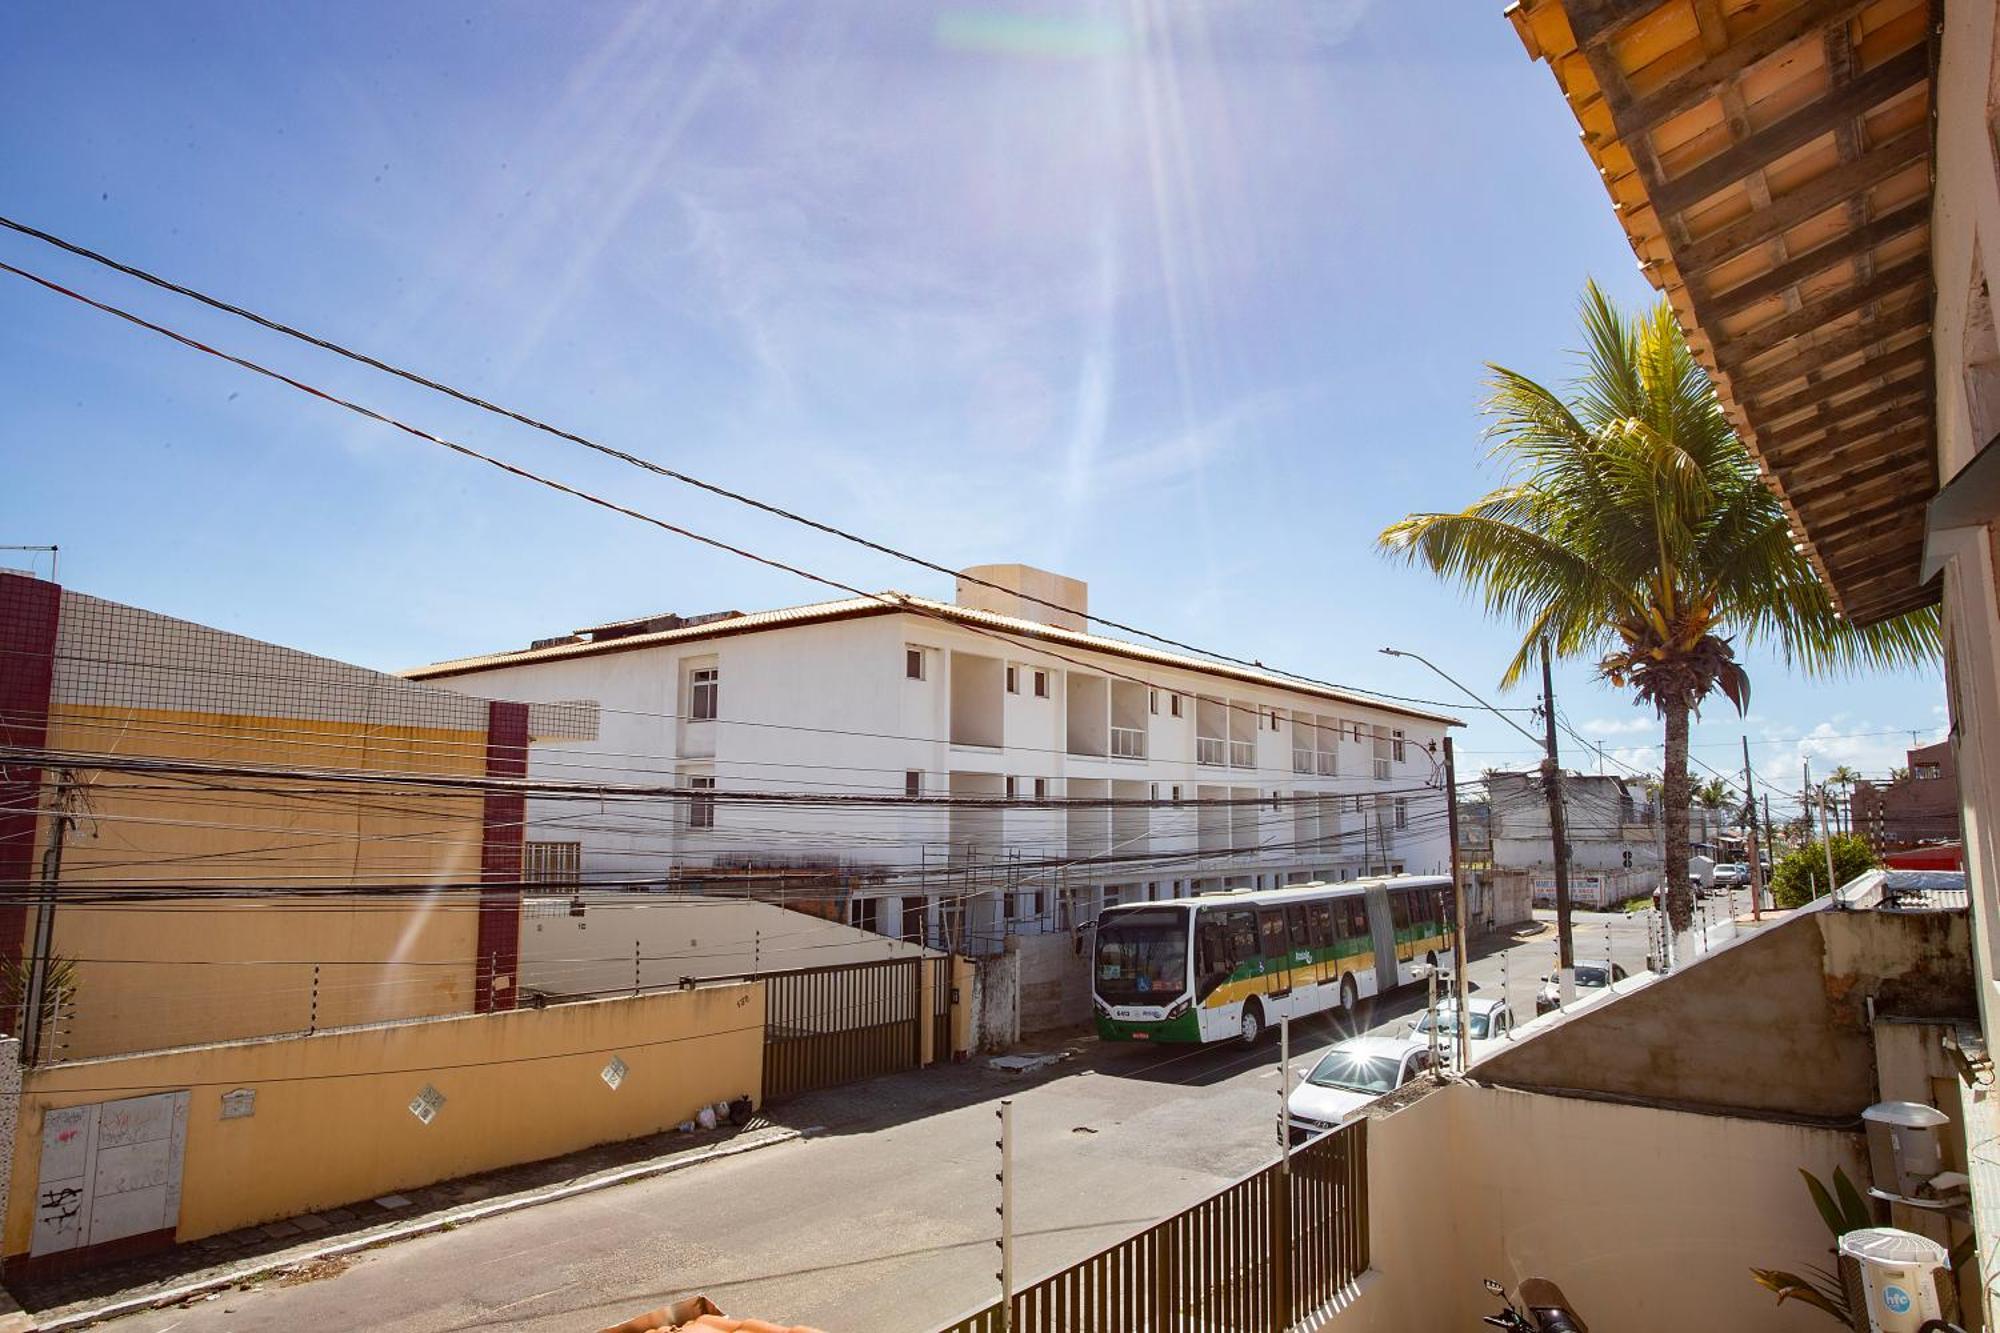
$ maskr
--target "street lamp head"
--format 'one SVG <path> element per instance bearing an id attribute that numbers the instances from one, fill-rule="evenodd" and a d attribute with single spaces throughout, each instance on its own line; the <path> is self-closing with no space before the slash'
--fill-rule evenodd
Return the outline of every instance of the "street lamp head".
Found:
<path id="1" fill-rule="evenodd" d="M 1386 646 L 1379 649 L 1380 653 L 1387 655 L 1398 657 L 1406 655 L 1400 651 Z"/>

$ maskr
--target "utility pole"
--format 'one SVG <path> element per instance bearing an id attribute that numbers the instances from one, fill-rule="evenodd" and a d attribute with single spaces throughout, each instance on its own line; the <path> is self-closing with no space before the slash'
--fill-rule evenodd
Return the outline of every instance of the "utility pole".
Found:
<path id="1" fill-rule="evenodd" d="M 1458 1068 L 1461 1076 L 1469 1066 L 1469 1046 L 1467 908 L 1461 869 L 1459 820 L 1453 739 L 1447 734 L 1443 739 L 1444 776 L 1447 796 L 1447 811 L 1454 921 L 1454 990 L 1457 1024 Z"/>
<path id="2" fill-rule="evenodd" d="M 1761 900 L 1764 888 L 1761 864 L 1761 843 L 1757 821 L 1757 799 L 1754 791 L 1753 772 L 1748 753 L 1747 735 L 1742 737 L 1746 791 L 1745 813 L 1748 836 L 1747 845 L 1752 892 L 1752 916 L 1754 922 L 1761 922 Z"/>
<path id="3" fill-rule="evenodd" d="M 1812 830 L 1812 789 L 1809 760 L 1802 760 L 1802 786 L 1800 798 L 1801 815 L 1809 838 Z M 1816 899 L 1818 895 L 1816 891 L 1811 896 Z"/>
<path id="4" fill-rule="evenodd" d="M 1828 808 L 1826 790 L 1824 785 L 1820 788 L 1819 801 L 1821 836 L 1829 879 L 1829 895 L 1838 887 L 1835 881 L 1834 860 L 1831 844 L 1831 831 L 1828 824 Z"/>
<path id="5" fill-rule="evenodd" d="M 71 808 L 74 779 L 73 771 L 64 769 L 59 772 L 49 811 L 54 820 L 49 845 L 44 853 L 22 1027 L 21 1063 L 28 1065 L 39 1063 L 44 1027 L 48 967 L 52 950 L 54 915 L 66 833 L 75 823 Z"/>
<path id="6" fill-rule="evenodd" d="M 1571 901 L 1569 871 L 1569 851 L 1562 796 L 1550 646 L 1545 636 L 1542 643 L 1543 706 L 1546 756 L 1542 767 L 1551 828 L 1558 932 L 1559 998 L 1565 1006 L 1573 997 L 1574 977 L 1574 956 L 1571 929 Z"/>

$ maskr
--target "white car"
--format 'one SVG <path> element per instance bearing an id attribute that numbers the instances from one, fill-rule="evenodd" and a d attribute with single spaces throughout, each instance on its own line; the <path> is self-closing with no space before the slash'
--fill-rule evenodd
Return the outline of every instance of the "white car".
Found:
<path id="1" fill-rule="evenodd" d="M 1470 1058 L 1475 1063 L 1510 1040 L 1515 1024 L 1510 1004 L 1498 997 L 1469 997 L 1467 1005 Z M 1446 999 L 1433 1011 L 1426 1011 L 1411 1027 L 1411 1036 L 1428 1044 L 1433 1027 L 1437 1028 L 1439 1047 L 1447 1064 L 1455 1060 L 1458 1028 L 1456 999 Z"/>
<path id="2" fill-rule="evenodd" d="M 1297 1144 L 1345 1124 L 1376 1099 L 1403 1086 L 1430 1067 L 1429 1039 L 1365 1036 L 1342 1041 L 1322 1056 L 1291 1094 L 1286 1106 L 1292 1143 Z"/>

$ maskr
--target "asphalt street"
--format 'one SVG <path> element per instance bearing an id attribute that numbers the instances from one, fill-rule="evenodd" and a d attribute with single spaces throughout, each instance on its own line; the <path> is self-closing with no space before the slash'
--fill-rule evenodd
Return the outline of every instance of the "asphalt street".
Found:
<path id="1" fill-rule="evenodd" d="M 546 1331 L 604 1327 L 688 1293 L 704 1292 L 730 1313 L 842 1330 L 926 1330 L 994 1297 L 997 1103 L 1014 1098 L 1018 1273 L 1029 1280 L 1070 1263 L 1262 1166 L 1274 1156 L 1278 1090 L 1276 1042 L 1255 1049 L 1119 1046 L 1074 1039 L 1026 1048 L 1075 1052 L 1067 1061 L 1026 1077 L 994 1071 L 982 1060 L 876 1080 L 799 1098 L 777 1109 L 780 1123 L 823 1127 L 808 1139 L 538 1207 L 364 1253 L 314 1281 L 271 1281 L 185 1306 L 124 1317 L 116 1326 L 143 1332 L 364 1327 L 427 1333 L 499 1326 Z M 1477 993 L 1506 992 L 1523 1019 L 1533 1016 L 1532 992 L 1555 963 L 1555 932 L 1545 922 L 1516 936 L 1481 940 L 1467 974 Z M 1577 956 L 1610 956 L 1636 972 L 1646 952 L 1644 923 L 1621 916 L 1578 914 Z M 1382 998 L 1366 1016 L 1369 1032 L 1405 1031 L 1424 1002 L 1420 986 Z M 1294 1030 L 1294 1069 L 1301 1069 L 1347 1032 L 1338 1018 L 1301 1022 Z"/>

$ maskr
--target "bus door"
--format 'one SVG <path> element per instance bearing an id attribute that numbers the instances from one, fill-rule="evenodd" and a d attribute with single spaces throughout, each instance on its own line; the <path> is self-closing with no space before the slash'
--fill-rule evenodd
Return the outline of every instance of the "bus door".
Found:
<path id="1" fill-rule="evenodd" d="M 1258 915 L 1265 994 L 1274 1001 L 1290 997 L 1292 986 L 1293 948 L 1283 909 L 1260 909 Z M 1289 1013 L 1289 1005 L 1276 1006 L 1279 1012 Z"/>
<path id="2" fill-rule="evenodd" d="M 1366 897 L 1360 893 L 1340 898 L 1333 903 L 1341 968 L 1356 975 L 1356 994 L 1361 997 L 1375 994 L 1384 988 L 1375 961 L 1375 952 Z"/>
<path id="3" fill-rule="evenodd" d="M 1381 994 L 1401 984 L 1403 978 L 1398 965 L 1396 934 L 1390 906 L 1390 895 L 1382 887 L 1376 886 L 1367 890 L 1366 901 L 1376 960 L 1376 991 Z"/>
<path id="4" fill-rule="evenodd" d="M 1328 899 L 1306 904 L 1305 911 L 1308 923 L 1308 946 L 1312 952 L 1314 976 L 1319 986 L 1338 986 L 1340 969 L 1336 946 L 1337 934 L 1335 915 L 1338 906 Z"/>
<path id="5" fill-rule="evenodd" d="M 1314 987 L 1319 978 L 1316 950 L 1312 948 L 1307 909 L 1303 903 L 1285 905 L 1284 910 L 1290 941 L 1290 985 L 1293 992 L 1288 1011 L 1294 1018 L 1309 1013 L 1319 1006 Z"/>

